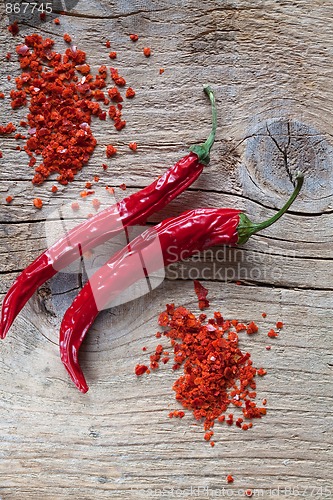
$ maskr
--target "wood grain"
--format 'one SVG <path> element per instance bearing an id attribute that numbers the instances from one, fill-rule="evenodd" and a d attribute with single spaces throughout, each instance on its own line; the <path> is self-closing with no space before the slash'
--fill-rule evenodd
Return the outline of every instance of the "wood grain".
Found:
<path id="1" fill-rule="evenodd" d="M 1 499 L 80 499 L 199 498 L 237 496 L 238 490 L 253 489 L 255 498 L 333 498 L 332 407 L 333 235 L 332 102 L 333 4 L 327 0 L 289 2 L 268 0 L 209 1 L 95 0 L 88 2 L 79 1 L 73 10 L 62 16 L 60 28 L 50 22 L 20 26 L 20 35 L 14 39 L 6 31 L 7 20 L 1 3 L 1 61 L 25 35 L 36 31 L 55 40 L 57 49 L 63 50 L 62 36 L 66 31 L 86 54 L 93 71 L 110 61 L 104 43 L 109 38 L 118 54 L 117 66 L 138 95 L 123 111 L 128 126 L 118 135 L 108 122 L 95 122 L 93 130 L 99 143 L 91 159 L 69 187 L 61 187 L 56 195 L 50 194 L 53 179 L 33 188 L 26 153 L 17 151 L 13 137 L 1 137 L 0 200 L 1 213 L 0 266 L 0 296 L 4 295 L 19 272 L 47 246 L 45 222 L 60 206 L 78 199 L 85 183 L 97 174 L 101 177 L 95 193 L 101 197 L 106 184 L 116 187 L 116 200 L 146 185 L 184 154 L 189 144 L 203 141 L 209 132 L 210 110 L 201 87 L 208 82 L 215 88 L 218 105 L 218 134 L 209 165 L 191 188 L 150 220 L 151 224 L 190 208 L 232 206 L 246 211 L 253 220 L 261 221 L 273 214 L 289 196 L 297 169 L 305 172 L 304 190 L 288 214 L 272 227 L 252 238 L 242 249 L 216 249 L 199 262 L 193 260 L 169 267 L 163 284 L 149 294 L 100 314 L 82 348 L 81 363 L 91 390 L 85 395 L 79 393 L 69 380 L 58 356 L 58 331 L 62 316 L 80 288 L 76 274 L 60 274 L 40 289 L 22 311 L 0 348 L 1 397 L 0 492 Z M 255 365 L 267 368 L 267 376 L 258 381 L 258 399 L 267 398 L 268 413 L 250 432 L 215 425 L 215 449 L 203 440 L 203 427 L 188 414 L 183 420 L 168 419 L 168 411 L 178 408 L 171 388 L 176 376 L 168 365 L 147 377 L 135 378 L 134 365 L 146 361 L 156 346 L 157 316 L 170 301 L 198 312 L 192 279 L 200 276 L 209 291 L 212 311 L 220 309 L 224 316 L 259 322 L 259 335 L 241 337 L 241 348 L 252 353 Z M 13 85 L 6 75 L 18 76 L 19 70 L 15 57 L 1 64 L 0 87 L 7 97 L 0 101 L 1 124 L 22 119 L 27 110 L 9 111 L 9 92 Z M 105 145 L 115 143 L 120 151 L 104 173 Z M 267 332 L 280 319 L 286 324 L 277 340 L 268 339 Z M 43 198 L 44 210 L 36 211 L 30 201 L 37 196 Z M 137 154 L 131 154 L 126 145 L 135 139 L 139 145 Z M 140 41 L 132 45 L 127 35 L 138 31 Z M 151 59 L 143 58 L 142 47 L 152 47 Z M 232 486 L 225 483 L 226 474 L 236 477 Z M 9 193 L 15 198 L 10 207 L 4 202 Z M 126 193 L 117 187 L 124 181 L 128 187 Z"/>

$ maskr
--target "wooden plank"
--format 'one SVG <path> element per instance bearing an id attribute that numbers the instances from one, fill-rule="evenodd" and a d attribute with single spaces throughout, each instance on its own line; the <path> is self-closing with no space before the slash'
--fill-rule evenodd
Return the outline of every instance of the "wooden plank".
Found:
<path id="1" fill-rule="evenodd" d="M 0 348 L 1 397 L 0 496 L 4 499 L 64 499 L 74 495 L 76 499 L 109 498 L 196 498 L 223 497 L 250 487 L 259 498 L 332 497 L 332 345 L 330 327 L 333 318 L 332 261 L 333 226 L 332 111 L 331 99 L 332 3 L 324 0 L 306 3 L 241 0 L 219 2 L 190 0 L 185 4 L 174 0 L 119 2 L 95 0 L 88 2 L 79 1 L 57 27 L 51 22 L 39 23 L 35 31 L 56 40 L 56 48 L 63 51 L 62 33 L 69 32 L 96 72 L 101 64 L 111 65 L 104 43 L 109 38 L 118 54 L 117 67 L 137 92 L 136 98 L 123 108 L 127 126 L 119 135 L 108 122 L 94 121 L 93 128 L 98 144 L 93 156 L 71 185 L 60 188 L 56 196 L 49 193 L 55 178 L 33 188 L 26 154 L 15 149 L 18 143 L 11 137 L 1 137 L 0 200 L 0 294 L 2 298 L 17 274 L 47 246 L 45 222 L 60 207 L 80 198 L 85 182 L 100 174 L 95 193 L 108 205 L 111 198 L 105 197 L 105 184 L 116 187 L 116 200 L 148 184 L 185 153 L 189 144 L 203 141 L 209 132 L 210 110 L 201 86 L 208 81 L 216 91 L 218 106 L 218 134 L 209 165 L 192 188 L 150 219 L 150 224 L 198 206 L 233 206 L 246 211 L 253 220 L 261 221 L 275 213 L 293 189 L 291 179 L 299 169 L 305 172 L 304 189 L 290 212 L 274 226 L 252 238 L 241 250 L 218 248 L 203 258 L 170 267 L 163 284 L 144 297 L 100 313 L 83 345 L 80 360 L 91 390 L 84 396 L 71 383 L 58 357 L 58 333 L 62 316 L 80 288 L 77 275 L 60 274 L 39 290 L 20 314 Z M 168 418 L 168 412 L 177 407 L 171 387 L 177 376 L 168 364 L 148 377 L 135 378 L 134 365 L 147 359 L 156 346 L 157 316 L 167 303 L 174 302 L 198 313 L 192 278 L 202 276 L 204 284 L 209 290 L 212 309 L 245 322 L 253 318 L 260 326 L 257 336 L 241 335 L 241 348 L 250 351 L 256 365 L 266 367 L 268 374 L 258 381 L 258 399 L 267 397 L 267 414 L 248 432 L 215 424 L 216 447 L 212 448 L 203 439 L 203 426 L 188 414 L 183 420 Z M 15 83 L 7 81 L 7 74 L 18 77 L 19 71 L 14 55 L 12 61 L 1 63 L 0 88 L 7 96 L 0 103 L 0 123 L 18 122 L 27 110 L 9 111 L 9 92 Z M 8 37 L 3 14 L 0 37 L 2 57 L 34 29 L 32 25 L 22 25 L 18 38 Z M 277 339 L 269 339 L 266 332 L 280 319 L 286 324 Z M 118 147 L 118 154 L 110 160 L 105 159 L 105 145 L 112 143 Z M 35 196 L 43 198 L 44 208 L 38 212 L 31 203 Z M 140 147 L 135 155 L 126 146 L 135 139 Z M 141 55 L 144 45 L 153 48 L 150 60 Z M 127 35 L 138 31 L 140 39 L 133 45 Z M 232 486 L 225 483 L 226 474 L 236 477 Z M 4 200 L 9 193 L 15 198 L 9 207 Z M 128 187 L 124 193 L 118 186 L 124 182 Z M 100 166 L 109 163 L 107 172 Z"/>

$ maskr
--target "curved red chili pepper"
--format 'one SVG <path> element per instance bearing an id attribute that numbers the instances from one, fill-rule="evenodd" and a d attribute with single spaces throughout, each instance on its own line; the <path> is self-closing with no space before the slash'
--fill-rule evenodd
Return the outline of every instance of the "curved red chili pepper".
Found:
<path id="1" fill-rule="evenodd" d="M 58 272 L 79 258 L 82 253 L 107 241 L 129 226 L 139 224 L 144 224 L 149 216 L 163 208 L 196 180 L 209 160 L 209 152 L 214 142 L 216 130 L 216 111 L 214 93 L 207 85 L 204 89 L 212 104 L 212 130 L 206 142 L 201 145 L 195 145 L 190 148 L 191 152 L 166 171 L 164 175 L 145 188 L 133 194 L 114 205 L 98 213 L 93 217 L 75 227 L 43 253 L 19 275 L 4 298 L 1 314 L 0 337 L 4 338 L 16 317 L 29 299 L 39 287 Z"/>
<path id="2" fill-rule="evenodd" d="M 243 212 L 233 209 L 200 209 L 187 211 L 177 217 L 167 219 L 158 225 L 147 230 L 118 252 L 90 278 L 64 315 L 60 331 L 60 350 L 61 358 L 73 381 L 81 392 L 86 392 L 88 387 L 78 361 L 78 352 L 87 332 L 101 309 L 106 307 L 117 295 L 137 281 L 142 278 L 142 266 L 132 266 L 133 256 L 142 255 L 148 257 L 143 259 L 145 263 L 149 262 L 149 274 L 160 268 L 160 252 L 162 251 L 164 265 L 181 260 L 186 250 L 186 257 L 215 245 L 232 245 L 245 243 L 251 235 L 271 225 L 283 215 L 297 197 L 303 183 L 303 176 L 299 174 L 296 187 L 291 197 L 281 210 L 265 222 L 258 224 L 252 223 Z M 154 244 L 157 234 L 160 245 Z"/>

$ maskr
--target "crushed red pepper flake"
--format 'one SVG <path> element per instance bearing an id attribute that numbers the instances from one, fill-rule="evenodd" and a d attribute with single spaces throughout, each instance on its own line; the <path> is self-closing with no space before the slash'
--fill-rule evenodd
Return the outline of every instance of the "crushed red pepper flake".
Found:
<path id="1" fill-rule="evenodd" d="M 60 25 L 60 19 L 59 18 L 55 18 L 53 22 L 55 23 L 53 24 Z"/>
<path id="2" fill-rule="evenodd" d="M 267 313 L 265 312 L 263 312 L 262 315 L 263 318 L 266 318 L 267 317 Z"/>
<path id="3" fill-rule="evenodd" d="M 172 417 L 179 418 L 183 418 L 185 416 L 185 412 L 183 411 L 175 410 L 171 412 L 170 412 L 168 416 L 170 417 L 168 418 L 174 418 Z"/>
<path id="4" fill-rule="evenodd" d="M 5 57 L 6 57 L 6 59 L 8 62 L 11 58 L 11 54 L 12 53 L 8 52 Z"/>
<path id="5" fill-rule="evenodd" d="M 14 21 L 11 25 L 8 26 L 8 31 L 14 36 L 18 34 L 19 32 L 19 30 L 18 21 Z"/>
<path id="6" fill-rule="evenodd" d="M 267 371 L 265 369 L 261 368 L 260 367 L 257 371 L 257 373 L 259 376 L 263 376 L 267 374 Z"/>
<path id="7" fill-rule="evenodd" d="M 129 87 L 128 87 L 126 91 L 126 98 L 133 98 L 135 95 L 136 94 L 133 88 Z"/>
<path id="8" fill-rule="evenodd" d="M 165 69 L 164 68 L 160 68 L 159 70 L 159 74 L 162 75 L 165 71 Z"/>
<path id="9" fill-rule="evenodd" d="M 202 310 L 209 307 L 209 302 L 207 299 L 208 291 L 198 280 L 194 280 L 194 289 L 199 301 L 198 304 L 200 309 Z"/>
<path id="10" fill-rule="evenodd" d="M 130 34 L 130 39 L 134 42 L 136 42 L 138 39 L 139 38 L 137 34 Z"/>
<path id="11" fill-rule="evenodd" d="M 51 189 L 52 194 L 53 193 L 56 193 L 58 191 L 58 187 L 54 185 L 53 185 Z"/>
<path id="12" fill-rule="evenodd" d="M 228 475 L 226 478 L 227 483 L 229 483 L 229 484 L 234 482 L 234 479 L 232 475 Z"/>
<path id="13" fill-rule="evenodd" d="M 8 135 L 16 131 L 16 127 L 14 126 L 12 122 L 9 122 L 8 124 L 4 126 L 0 126 L 0 135 Z"/>
<path id="14" fill-rule="evenodd" d="M 137 149 L 137 144 L 136 142 L 132 142 L 128 144 L 129 148 L 130 149 L 133 151 L 136 151 Z"/>
<path id="15" fill-rule="evenodd" d="M 142 375 L 146 372 L 148 371 L 148 366 L 144 365 L 138 365 L 140 364 L 136 365 L 135 370 L 135 374 L 138 376 Z"/>
<path id="16" fill-rule="evenodd" d="M 117 53 L 114 51 L 113 51 L 109 53 L 109 58 L 112 59 L 116 59 L 117 57 Z"/>
<path id="17" fill-rule="evenodd" d="M 11 196 L 7 196 L 6 199 L 6 203 L 9 204 L 13 201 L 13 197 Z"/>
<path id="18" fill-rule="evenodd" d="M 282 321 L 278 321 L 276 324 L 276 328 L 278 329 L 282 329 L 284 325 Z"/>
<path id="19" fill-rule="evenodd" d="M 109 158 L 116 154 L 117 153 L 117 149 L 112 145 L 108 145 L 106 148 L 106 156 Z"/>
<path id="20" fill-rule="evenodd" d="M 5 94 L 2 92 L 0 92 L 0 99 L 4 99 L 5 98 Z"/>
<path id="21" fill-rule="evenodd" d="M 40 198 L 36 198 L 33 200 L 33 204 L 37 209 L 41 209 L 43 205 L 43 203 L 41 199 Z"/>
<path id="22" fill-rule="evenodd" d="M 110 40 L 108 40 L 105 42 L 105 46 L 108 48 L 112 47 L 111 46 L 111 44 Z"/>
<path id="23" fill-rule="evenodd" d="M 119 187 L 120 189 L 125 190 L 127 189 L 127 187 L 125 183 L 122 183 Z"/>
<path id="24" fill-rule="evenodd" d="M 90 195 L 94 194 L 96 192 L 93 190 L 85 190 L 80 192 L 80 196 L 83 198 L 85 198 Z"/>
<path id="25" fill-rule="evenodd" d="M 246 330 L 248 335 L 251 335 L 258 332 L 258 327 L 253 321 L 247 326 L 247 330 Z"/>
<path id="26" fill-rule="evenodd" d="M 148 47 L 144 47 L 143 52 L 146 57 L 150 57 L 151 53 L 151 49 Z"/>
<path id="27" fill-rule="evenodd" d="M 67 43 L 71 43 L 72 39 L 70 35 L 67 33 L 66 32 L 63 36 L 64 41 Z"/>
<path id="28" fill-rule="evenodd" d="M 245 492 L 245 496 L 250 497 L 254 496 L 253 495 L 253 491 L 249 489 L 248 488 Z"/>
<path id="29" fill-rule="evenodd" d="M 110 71 L 112 80 L 114 81 L 116 85 L 121 86 L 125 86 L 126 84 L 126 80 L 122 77 L 119 74 L 117 69 L 112 67 L 111 66 Z"/>
<path id="30" fill-rule="evenodd" d="M 278 333 L 277 332 L 276 333 L 274 329 L 270 329 L 267 335 L 268 337 L 273 338 L 278 337 Z"/>

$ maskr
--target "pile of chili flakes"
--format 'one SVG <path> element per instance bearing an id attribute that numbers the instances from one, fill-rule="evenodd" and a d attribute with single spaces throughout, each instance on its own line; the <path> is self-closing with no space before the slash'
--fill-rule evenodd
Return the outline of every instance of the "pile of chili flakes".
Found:
<path id="1" fill-rule="evenodd" d="M 265 376 L 266 370 L 254 367 L 249 352 L 242 352 L 239 346 L 239 332 L 244 331 L 250 336 L 258 331 L 258 327 L 253 321 L 248 324 L 240 323 L 236 320 L 225 320 L 219 312 L 215 312 L 213 318 L 207 320 L 206 314 L 201 314 L 197 317 L 184 307 L 176 307 L 172 304 L 166 306 L 166 310 L 159 315 L 159 325 L 167 329 L 163 332 L 156 332 L 156 338 L 165 337 L 170 340 L 174 359 L 173 370 L 183 369 L 183 374 L 174 382 L 173 389 L 176 394 L 176 400 L 187 410 L 191 410 L 196 420 L 204 420 L 205 440 L 210 442 L 212 447 L 216 444 L 211 440 L 214 434 L 212 430 L 215 421 L 224 422 L 230 426 L 234 424 L 243 430 L 247 430 L 253 426 L 252 420 L 259 418 L 266 414 L 266 399 L 262 400 L 263 407 L 258 406 L 256 402 L 256 376 Z M 155 353 L 150 356 L 150 366 L 138 364 L 135 369 L 136 376 L 142 375 L 158 368 L 160 363 L 166 364 L 171 358 L 168 350 L 160 344 L 156 347 Z M 170 418 L 174 417 L 183 418 L 186 414 L 181 409 L 169 413 Z M 231 406 L 239 408 L 243 415 L 237 418 L 227 408 Z"/>
<path id="2" fill-rule="evenodd" d="M 25 121 L 20 121 L 20 126 L 27 129 L 27 135 L 16 134 L 15 139 L 26 139 L 24 149 L 30 158 L 29 165 L 35 169 L 32 183 L 40 186 L 51 173 L 58 173 L 57 182 L 67 185 L 88 161 L 96 146 L 97 142 L 91 130 L 92 115 L 104 121 L 108 118 L 114 121 L 114 126 L 118 132 L 127 125 L 122 116 L 123 98 L 118 88 L 126 86 L 126 81 L 115 68 L 102 65 L 94 77 L 90 72 L 90 67 L 87 63 L 85 52 L 72 45 L 66 49 L 64 55 L 53 50 L 54 40 L 35 34 L 25 36 L 24 43 L 16 47 L 22 74 L 15 79 L 16 89 L 11 90 L 10 94 L 12 110 L 29 104 L 29 111 Z M 6 134 L 15 132 L 16 127 L 10 122 L 0 132 Z M 132 99 L 136 92 L 129 86 L 125 93 L 125 98 Z M 113 86 L 106 91 L 108 74 L 110 74 Z M 37 165 L 37 157 L 42 156 L 42 162 Z M 71 39 L 64 35 L 65 42 L 70 43 Z M 108 106 L 103 110 L 101 105 Z"/>

